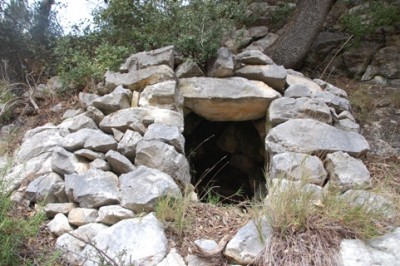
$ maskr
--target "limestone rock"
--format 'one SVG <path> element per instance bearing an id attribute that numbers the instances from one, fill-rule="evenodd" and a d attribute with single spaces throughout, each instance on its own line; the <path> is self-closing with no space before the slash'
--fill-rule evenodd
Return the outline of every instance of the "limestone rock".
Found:
<path id="1" fill-rule="evenodd" d="M 362 186 L 369 185 L 371 181 L 370 174 L 368 170 L 361 160 L 353 158 L 348 154 L 340 151 L 327 155 L 326 160 L 326 164 L 325 166 L 330 178 L 331 182 L 333 182 L 337 185 L 346 190 L 355 186 Z"/>
<path id="2" fill-rule="evenodd" d="M 109 163 L 102 159 L 95 159 L 95 160 L 89 163 L 90 168 L 95 168 L 104 171 L 110 171 L 111 169 L 111 167 Z"/>
<path id="3" fill-rule="evenodd" d="M 132 72 L 137 70 L 146 68 L 152 66 L 162 65 L 166 65 L 173 69 L 174 67 L 174 46 L 167 46 L 154 50 L 150 51 L 146 51 L 131 55 L 120 68 L 120 72 L 123 73 Z"/>
<path id="4" fill-rule="evenodd" d="M 150 266 L 157 265 L 166 256 L 168 243 L 162 226 L 152 213 L 140 218 L 128 219 L 121 221 L 96 235 L 93 239 L 98 249 L 105 251 L 108 256 L 112 258 L 119 258 L 120 265 L 146 265 Z M 88 244 L 81 253 L 82 257 L 87 257 L 91 259 L 86 261 L 83 265 L 85 266 L 100 265 L 99 258 L 95 249 Z"/>
<path id="5" fill-rule="evenodd" d="M 249 28 L 249 30 L 250 36 L 254 39 L 258 39 L 263 37 L 267 35 L 269 30 L 267 26 L 256 26 Z"/>
<path id="6" fill-rule="evenodd" d="M 327 174 L 324 168 L 322 161 L 318 157 L 300 153 L 287 152 L 274 155 L 272 159 L 271 170 L 270 174 L 271 178 L 284 178 L 292 180 L 297 180 L 304 181 L 308 183 L 312 183 L 322 185 L 326 178 Z"/>
<path id="7" fill-rule="evenodd" d="M 80 175 L 78 174 L 65 175 L 65 189 L 66 193 L 70 199 L 80 204 L 80 207 L 92 208 L 119 203 L 118 177 L 114 174 L 110 172 L 104 172 L 100 170 L 91 168 L 88 172 Z"/>
<path id="8" fill-rule="evenodd" d="M 105 155 L 104 154 L 99 152 L 95 152 L 89 149 L 81 149 L 74 152 L 75 155 L 86 159 L 92 161 L 96 159 L 105 159 Z"/>
<path id="9" fill-rule="evenodd" d="M 70 125 L 68 126 L 68 130 L 71 132 L 75 132 L 81 129 L 98 129 L 98 128 L 95 122 L 90 118 L 83 113 L 70 119 Z"/>
<path id="10" fill-rule="evenodd" d="M 388 264 L 386 265 L 395 265 L 400 263 L 400 249 L 398 244 L 400 240 L 400 227 L 397 227 L 394 231 L 368 241 L 368 245 L 369 245 L 375 249 L 383 251 L 388 253 L 392 255 L 394 255 L 395 259 Z"/>
<path id="11" fill-rule="evenodd" d="M 100 207 L 99 211 L 98 212 L 98 217 L 95 222 L 105 223 L 103 224 L 111 225 L 115 224 L 122 220 L 132 218 L 134 217 L 134 213 L 130 210 L 122 207 L 118 205 L 109 205 L 111 206 L 106 206 Z"/>
<path id="12" fill-rule="evenodd" d="M 131 161 L 123 155 L 118 152 L 111 150 L 105 154 L 107 160 L 111 166 L 113 172 L 119 175 L 133 171 L 135 168 Z"/>
<path id="13" fill-rule="evenodd" d="M 317 100 L 304 97 L 295 99 L 286 97 L 282 97 L 273 101 L 270 106 L 268 112 L 269 119 L 273 127 L 279 124 L 295 118 L 307 118 L 314 119 L 320 121 L 324 123 L 331 124 L 332 120 L 331 112 L 328 106 L 324 102 Z"/>
<path id="14" fill-rule="evenodd" d="M 212 61 L 209 65 L 208 70 L 209 68 L 208 76 L 218 78 L 229 77 L 233 75 L 234 65 L 233 57 L 231 52 L 228 48 L 224 47 L 222 47 L 217 50 L 217 54 L 215 60 Z"/>
<path id="15" fill-rule="evenodd" d="M 280 92 L 283 92 L 285 84 L 285 80 L 287 75 L 287 70 L 283 66 L 271 65 L 247 65 L 235 71 L 235 75 L 237 76 L 246 78 L 250 80 L 256 80 L 261 81 L 267 84 L 267 85 Z"/>
<path id="16" fill-rule="evenodd" d="M 65 112 L 62 117 L 62 119 L 65 119 L 72 118 L 78 115 L 83 113 L 85 111 L 81 108 L 77 109 L 70 109 Z"/>
<path id="17" fill-rule="evenodd" d="M 176 75 L 179 79 L 182 78 L 201 77 L 205 76 L 204 75 L 204 73 L 200 68 L 197 63 L 188 60 L 178 66 L 176 70 Z"/>
<path id="18" fill-rule="evenodd" d="M 59 236 L 67 232 L 73 231 L 73 229 L 70 225 L 68 221 L 68 218 L 63 214 L 60 213 L 56 215 L 53 220 L 48 223 L 47 222 L 47 227 L 49 230 L 51 232 L 57 236 Z"/>
<path id="19" fill-rule="evenodd" d="M 105 114 L 107 115 L 114 112 L 119 110 L 122 109 L 131 107 L 132 92 L 130 90 L 126 89 L 125 89 L 121 86 L 117 86 L 114 91 L 101 97 L 97 98 L 92 102 L 93 106 L 97 108 Z"/>
<path id="20" fill-rule="evenodd" d="M 292 119 L 275 127 L 270 130 L 266 138 L 265 143 L 266 150 L 271 152 L 274 154 L 288 151 L 302 153 L 313 154 L 317 155 L 337 151 L 344 151 L 356 157 L 363 155 L 369 150 L 369 145 L 363 136 L 353 132 L 344 132 L 324 123 L 310 119 Z"/>
<path id="21" fill-rule="evenodd" d="M 136 154 L 136 149 L 137 143 L 143 139 L 141 135 L 137 132 L 128 129 L 121 140 L 118 144 L 117 150 L 122 154 L 128 158 L 131 162 L 134 162 Z"/>
<path id="22" fill-rule="evenodd" d="M 116 150 L 117 148 L 117 143 L 113 137 L 107 134 L 105 134 L 99 130 L 95 132 L 95 135 L 88 136 L 88 137 L 85 142 L 83 147 L 87 149 L 90 149 L 94 151 L 105 153 L 110 150 Z"/>
<path id="23" fill-rule="evenodd" d="M 281 178 L 274 178 L 271 184 L 268 188 L 269 193 L 266 198 L 266 204 L 270 204 L 268 201 L 272 199 L 281 193 L 294 193 L 290 191 L 298 191 L 296 192 L 306 193 L 313 199 L 317 202 L 317 201 L 322 199 L 324 195 L 324 191 L 322 187 L 318 185 L 306 183 L 302 181 L 292 181 L 287 179 Z"/>
<path id="24" fill-rule="evenodd" d="M 157 66 L 152 66 L 142 69 L 136 71 L 132 71 L 128 73 L 116 73 L 108 71 L 105 76 L 105 84 L 107 88 L 113 89 L 120 85 L 133 91 L 139 91 L 146 87 L 146 86 L 169 80 L 175 80 L 175 74 L 173 70 L 169 66 L 163 65 Z"/>
<path id="25" fill-rule="evenodd" d="M 296 98 L 307 97 L 311 97 L 312 93 L 312 90 L 308 87 L 304 85 L 300 84 L 294 84 L 290 86 L 285 90 L 284 95 L 286 97 Z"/>
<path id="26" fill-rule="evenodd" d="M 313 81 L 319 85 L 325 91 L 327 91 L 334 94 L 335 95 L 339 97 L 346 98 L 347 100 L 348 96 L 348 95 L 346 91 L 335 86 L 325 81 L 318 79 L 314 79 Z"/>
<path id="27" fill-rule="evenodd" d="M 246 50 L 236 56 L 236 60 L 241 63 L 243 64 L 250 65 L 269 65 L 273 64 L 273 62 L 271 58 L 270 58 L 262 52 L 258 50 Z"/>
<path id="28" fill-rule="evenodd" d="M 254 220 L 249 221 L 246 225 L 239 230 L 236 234 L 228 243 L 223 254 L 228 258 L 239 264 L 244 265 L 251 264 L 257 256 L 264 248 L 266 243 L 262 241 L 267 241 L 272 232 L 271 228 L 264 217 L 260 221 Z"/>
<path id="29" fill-rule="evenodd" d="M 66 202 L 67 198 L 64 191 L 64 182 L 62 178 L 57 174 L 52 172 L 38 177 L 31 182 L 29 184 L 25 192 L 25 198 L 33 202 L 46 202 L 53 203 L 62 202 Z"/>
<path id="30" fill-rule="evenodd" d="M 52 170 L 62 176 L 66 174 L 71 174 L 75 172 L 78 173 L 83 173 L 87 171 L 89 167 L 86 163 L 79 161 L 75 154 L 67 151 L 63 148 L 59 147 L 57 147 L 53 150 L 52 159 Z"/>
<path id="31" fill-rule="evenodd" d="M 338 114 L 339 113 L 343 111 L 350 111 L 351 109 L 350 103 L 347 99 L 339 97 L 332 93 L 327 91 L 313 93 L 312 98 L 317 99 L 324 102 L 329 106 L 335 108 Z"/>
<path id="32" fill-rule="evenodd" d="M 183 133 L 183 115 L 178 112 L 170 110 L 155 108 L 148 108 L 140 107 L 138 108 L 130 108 L 121 110 L 111 114 L 107 116 L 102 120 L 100 124 L 100 128 L 104 131 L 108 133 L 112 133 L 111 129 L 114 128 L 124 132 L 128 129 L 139 132 L 143 135 L 146 130 L 146 120 L 150 120 L 154 123 L 161 123 L 161 124 L 177 126 Z"/>
<path id="33" fill-rule="evenodd" d="M 47 217 L 51 218 L 55 216 L 55 215 L 59 213 L 64 214 L 68 214 L 72 209 L 76 207 L 77 206 L 73 203 L 49 203 L 44 206 L 44 210 L 46 214 Z"/>
<path id="34" fill-rule="evenodd" d="M 46 125 L 44 126 L 29 130 L 25 135 L 21 145 L 16 154 L 15 159 L 15 163 L 18 164 L 25 163 L 30 159 L 39 155 L 43 154 L 47 152 L 51 152 L 55 147 L 60 146 L 63 141 L 63 135 L 61 131 L 57 127 L 50 125 Z"/>
<path id="35" fill-rule="evenodd" d="M 153 124 L 148 127 L 148 128 L 143 138 L 143 140 L 156 140 L 164 142 L 171 145 L 175 147 L 176 150 L 180 153 L 184 153 L 184 149 L 185 141 L 184 136 L 182 135 L 177 127 L 164 125 L 160 124 Z"/>
<path id="36" fill-rule="evenodd" d="M 321 87 L 316 83 L 310 79 L 308 78 L 292 74 L 288 74 L 286 78 L 286 83 L 287 83 L 289 87 L 293 85 L 302 85 L 310 89 L 313 93 L 320 92 L 322 91 Z"/>
<path id="37" fill-rule="evenodd" d="M 98 109 L 93 106 L 89 106 L 87 109 L 87 111 L 85 113 L 86 116 L 91 118 L 96 124 L 97 125 L 99 125 L 100 121 L 104 118 L 104 114 Z"/>
<path id="38" fill-rule="evenodd" d="M 256 119 L 264 117 L 271 101 L 280 97 L 280 94 L 262 82 L 256 81 L 250 81 L 243 78 L 235 77 L 237 78 L 222 79 L 200 78 L 195 78 L 181 79 L 179 85 L 180 92 L 184 98 L 184 105 L 191 110 L 200 116 L 212 121 L 240 121 Z"/>
<path id="39" fill-rule="evenodd" d="M 85 110 L 90 106 L 91 106 L 93 102 L 95 99 L 101 97 L 96 94 L 95 94 L 80 92 L 78 96 L 79 98 L 79 102 L 81 107 Z"/>
<path id="40" fill-rule="evenodd" d="M 264 53 L 266 53 L 268 47 L 277 40 L 279 36 L 276 34 L 272 33 L 268 33 L 266 36 L 261 39 L 254 42 L 244 49 L 245 51 L 250 50 L 258 50 Z"/>
<path id="41" fill-rule="evenodd" d="M 172 248 L 168 254 L 157 266 L 172 266 L 170 265 L 179 266 L 186 266 L 186 264 L 183 259 L 182 256 L 178 253 L 177 252 L 175 248 Z"/>
<path id="42" fill-rule="evenodd" d="M 153 211 L 157 200 L 168 195 L 174 198 L 181 198 L 181 191 L 170 176 L 158 170 L 146 167 L 147 166 L 139 166 L 136 170 L 120 176 L 121 190 L 121 205 L 126 208 L 135 211 L 133 212 Z"/>
<path id="43" fill-rule="evenodd" d="M 177 110 L 176 103 L 177 97 L 177 93 L 176 88 L 177 84 L 175 80 L 168 81 L 162 82 L 156 84 L 145 87 L 140 95 L 139 104 L 140 107 L 150 107 L 152 106 L 167 109 L 173 110 Z"/>
<path id="44" fill-rule="evenodd" d="M 372 60 L 373 55 L 378 51 L 381 46 L 381 44 L 369 42 L 364 41 L 362 46 L 354 47 L 346 50 L 341 56 L 341 61 L 346 69 L 346 72 L 351 75 L 357 77 L 361 77 L 364 72 L 369 64 Z"/>
<path id="45" fill-rule="evenodd" d="M 73 235 L 66 233 L 57 238 L 56 243 L 56 248 L 61 251 L 61 257 L 66 261 L 72 265 L 81 265 L 85 258 L 82 258 L 79 254 L 83 249 L 85 247 L 86 243 L 74 237 L 74 235 L 86 241 L 89 241 L 101 231 L 107 228 L 107 226 L 102 224 L 94 223 L 84 225 L 80 227 L 72 232 L 69 232 Z"/>
<path id="46" fill-rule="evenodd" d="M 341 130 L 350 132 L 354 132 L 359 133 L 360 129 L 360 128 L 359 124 L 358 124 L 353 121 L 349 119 L 342 119 L 340 120 L 334 124 L 335 127 Z"/>
<path id="47" fill-rule="evenodd" d="M 356 122 L 356 121 L 353 115 L 348 111 L 344 111 L 342 112 L 337 115 L 337 119 L 339 120 L 348 119 L 352 121 L 352 122 Z"/>
<path id="48" fill-rule="evenodd" d="M 182 182 L 186 184 L 190 183 L 190 179 L 189 164 L 185 156 L 177 152 L 174 147 L 165 143 L 158 141 L 153 140 L 149 141 L 141 140 L 137 145 L 137 151 L 135 161 L 135 165 L 143 165 L 152 168 L 157 169 L 170 175 L 174 180 Z"/>
<path id="49" fill-rule="evenodd" d="M 68 222 L 73 225 L 78 226 L 78 227 L 86 224 L 93 223 L 95 222 L 98 216 L 98 212 L 96 209 L 84 208 L 74 208 L 69 212 L 68 217 Z"/>

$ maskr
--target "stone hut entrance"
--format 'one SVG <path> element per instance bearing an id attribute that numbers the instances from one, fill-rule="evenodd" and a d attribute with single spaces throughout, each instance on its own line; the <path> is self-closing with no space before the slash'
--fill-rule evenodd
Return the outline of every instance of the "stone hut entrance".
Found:
<path id="1" fill-rule="evenodd" d="M 207 201 L 210 196 L 218 199 L 224 203 L 234 203 L 253 198 L 256 192 L 261 186 L 264 187 L 265 181 L 263 171 L 265 156 L 265 151 L 263 141 L 255 127 L 255 121 L 229 122 L 230 121 L 217 122 L 213 122 L 199 116 L 192 112 L 185 117 L 185 127 L 184 134 L 186 141 L 185 148 L 185 152 L 191 168 L 192 183 L 195 187 L 199 197 L 202 201 Z"/>

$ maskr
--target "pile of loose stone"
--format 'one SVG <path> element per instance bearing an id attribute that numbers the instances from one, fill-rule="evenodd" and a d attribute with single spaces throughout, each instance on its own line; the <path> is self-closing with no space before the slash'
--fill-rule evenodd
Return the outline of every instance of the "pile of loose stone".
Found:
<path id="1" fill-rule="evenodd" d="M 321 80 L 310 80 L 299 73 L 274 64 L 271 59 L 258 50 L 250 50 L 234 55 L 226 48 L 219 49 L 217 57 L 209 64 L 207 77 L 195 62 L 182 60 L 170 45 L 157 50 L 132 55 L 121 67 L 120 73 L 107 72 L 103 83 L 99 84 L 97 94 L 79 93 L 81 109 L 67 111 L 64 115 L 65 120 L 59 125 L 47 124 L 27 132 L 21 146 L 16 153 L 14 166 L 6 178 L 9 191 L 14 191 L 12 197 L 16 201 L 27 200 L 34 203 L 45 203 L 43 209 L 52 220 L 48 223 L 48 229 L 58 236 L 56 243 L 68 263 L 75 265 L 100 265 L 100 257 L 97 248 L 122 265 L 209 265 L 202 259 L 191 254 L 184 259 L 173 249 L 169 250 L 168 241 L 162 225 L 153 214 L 156 200 L 169 195 L 176 198 L 182 197 L 181 188 L 191 182 L 189 164 L 184 153 L 184 116 L 191 112 L 212 121 L 236 121 L 257 120 L 259 134 L 265 141 L 269 178 L 287 183 L 300 182 L 306 175 L 309 188 L 320 194 L 329 183 L 339 186 L 347 197 L 356 204 L 367 204 L 372 208 L 390 207 L 390 202 L 381 196 L 353 188 L 369 185 L 370 173 L 359 158 L 369 150 L 368 142 L 358 133 L 359 127 L 352 115 L 346 92 Z M 355 261 L 364 265 L 394 265 L 399 263 L 400 245 L 391 244 L 400 240 L 400 232 L 398 228 L 395 232 L 366 243 L 356 240 L 345 240 L 342 244 L 341 255 L 345 266 Z M 233 263 L 247 266 L 266 245 L 259 239 L 268 239 L 271 229 L 264 218 L 261 235 L 253 220 L 244 226 L 227 244 L 223 254 Z M 205 250 L 216 248 L 215 240 L 198 239 L 195 243 Z"/>

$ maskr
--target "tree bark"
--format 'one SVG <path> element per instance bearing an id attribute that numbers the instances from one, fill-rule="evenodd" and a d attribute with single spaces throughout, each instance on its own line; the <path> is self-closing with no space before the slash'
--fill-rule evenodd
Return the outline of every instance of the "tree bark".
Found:
<path id="1" fill-rule="evenodd" d="M 326 17 L 331 8 L 336 1 L 337 0 L 299 0 L 295 12 L 287 25 L 285 26 L 283 34 L 268 48 L 267 53 L 274 61 L 277 64 L 285 66 L 287 68 L 292 68 L 297 69 L 301 68 L 304 60 L 313 43 L 321 30 Z"/>

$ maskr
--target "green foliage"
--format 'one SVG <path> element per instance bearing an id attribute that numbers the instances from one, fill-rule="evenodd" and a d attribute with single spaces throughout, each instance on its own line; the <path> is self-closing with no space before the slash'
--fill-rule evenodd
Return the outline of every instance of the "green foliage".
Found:
<path id="1" fill-rule="evenodd" d="M 0 185 L 0 265 L 29 265 L 30 263 L 24 258 L 20 256 L 19 252 L 25 241 L 32 237 L 36 236 L 39 230 L 39 226 L 45 217 L 43 213 L 38 213 L 28 218 L 18 217 L 14 209 L 13 203 L 11 201 L 3 191 L 3 189 Z"/>
<path id="2" fill-rule="evenodd" d="M 271 23 L 272 23 L 271 27 L 277 30 L 282 28 L 287 22 L 292 15 L 295 9 L 295 5 L 287 3 L 282 3 L 276 8 L 278 9 L 274 10 L 271 16 Z"/>
<path id="3" fill-rule="evenodd" d="M 355 39 L 359 41 L 363 36 L 373 33 L 380 27 L 390 26 L 400 22 L 400 11 L 399 7 L 391 3 L 393 1 L 383 1 L 369 0 L 369 1 L 351 12 L 349 12 L 341 18 L 340 22 L 344 30 L 350 34 L 354 35 Z"/>
<path id="4" fill-rule="evenodd" d="M 116 70 L 122 62 L 122 61 L 129 53 L 129 49 L 123 46 L 118 46 L 112 45 L 106 42 L 102 43 L 99 43 L 100 39 L 97 35 L 93 34 L 86 36 L 67 36 L 59 39 L 58 44 L 55 50 L 55 54 L 58 59 L 58 71 L 60 75 L 62 75 L 66 90 L 71 83 L 75 87 L 89 86 L 94 84 L 100 80 L 106 69 Z"/>

